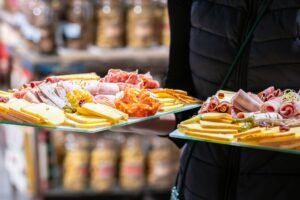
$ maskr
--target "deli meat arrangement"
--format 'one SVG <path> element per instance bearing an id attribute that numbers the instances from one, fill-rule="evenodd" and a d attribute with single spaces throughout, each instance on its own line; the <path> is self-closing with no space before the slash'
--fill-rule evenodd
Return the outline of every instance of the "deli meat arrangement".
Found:
<path id="1" fill-rule="evenodd" d="M 264 146 L 288 149 L 300 149 L 300 92 L 289 89 L 281 90 L 272 86 L 256 94 L 240 90 L 236 92 L 224 91 L 218 91 L 217 94 L 207 99 L 203 104 L 198 115 L 180 123 L 178 126 L 179 131 L 189 136 L 203 139 L 207 139 L 232 143 L 248 144 L 258 146 Z"/>
<path id="2" fill-rule="evenodd" d="M 159 112 L 175 110 L 189 104 L 197 104 L 202 103 L 198 100 L 189 96 L 185 91 L 160 88 L 160 84 L 148 73 L 139 75 L 138 71 L 128 72 L 117 69 L 111 69 L 103 79 L 94 73 L 64 75 L 48 77 L 40 81 L 33 81 L 20 88 L 11 90 L 7 92 L 0 90 L 0 121 L 39 125 L 56 126 L 67 126 L 85 129 L 92 129 L 106 127 L 125 122 L 131 117 L 146 117 L 154 115 Z"/>

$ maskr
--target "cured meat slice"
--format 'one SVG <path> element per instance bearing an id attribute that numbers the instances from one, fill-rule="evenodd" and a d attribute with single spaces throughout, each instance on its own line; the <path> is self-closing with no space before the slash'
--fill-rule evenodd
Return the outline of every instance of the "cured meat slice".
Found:
<path id="1" fill-rule="evenodd" d="M 35 94 L 33 92 L 29 91 L 23 96 L 23 100 L 24 99 L 32 103 L 41 103 L 37 96 L 35 96 Z"/>
<path id="2" fill-rule="evenodd" d="M 263 103 L 260 109 L 261 112 L 278 112 L 280 107 L 282 103 L 282 97 L 277 97 L 275 98 L 274 98 L 265 102 L 266 103 Z"/>
<path id="3" fill-rule="evenodd" d="M 249 92 L 248 91 L 249 96 L 258 103 L 261 104 L 263 104 L 264 103 L 257 94 L 256 94 Z"/>
<path id="4" fill-rule="evenodd" d="M 66 92 L 64 88 L 57 86 L 56 88 L 55 86 L 55 91 L 58 96 L 67 104 L 68 104 L 68 101 L 66 97 Z"/>
<path id="5" fill-rule="evenodd" d="M 265 101 L 266 97 L 273 93 L 275 90 L 274 86 L 270 86 L 272 87 L 269 87 L 261 92 L 259 93 L 258 94 L 259 97 L 264 101 Z"/>
<path id="6" fill-rule="evenodd" d="M 217 108 L 219 104 L 219 101 L 217 97 L 216 96 L 212 96 L 209 101 L 208 110 L 210 112 L 216 111 Z"/>
<path id="7" fill-rule="evenodd" d="M 49 100 L 46 96 L 45 97 L 41 91 L 37 91 L 38 99 L 42 102 L 49 105 L 57 107 L 56 106 L 50 99 Z"/>
<path id="8" fill-rule="evenodd" d="M 118 84 L 114 83 L 107 83 L 103 82 L 93 81 L 94 82 L 90 82 L 85 88 L 87 90 L 93 95 L 95 96 L 100 94 L 105 95 L 114 95 L 120 91 Z"/>
<path id="9" fill-rule="evenodd" d="M 49 98 L 57 107 L 61 108 L 61 109 L 65 107 L 67 103 L 61 99 L 61 98 L 57 96 L 54 89 L 51 85 L 52 84 L 46 83 L 42 83 L 44 84 L 40 84 L 38 87 L 41 91 L 45 97 Z"/>
<path id="10" fill-rule="evenodd" d="M 207 113 L 208 112 L 208 108 L 209 104 L 208 102 L 204 102 L 206 103 L 202 103 L 204 104 L 202 105 L 200 111 L 199 109 L 199 113 Z"/>
<path id="11" fill-rule="evenodd" d="M 281 114 L 284 118 L 288 118 L 292 117 L 296 114 L 295 109 L 295 107 L 294 102 L 289 101 L 284 103 L 283 103 L 280 108 L 279 110 L 279 114 Z"/>
<path id="12" fill-rule="evenodd" d="M 216 110 L 219 112 L 224 113 L 231 113 L 231 103 L 226 101 L 222 101 L 222 102 L 218 104 L 220 105 L 218 105 Z"/>
<path id="13" fill-rule="evenodd" d="M 232 105 L 236 108 L 241 111 L 248 112 L 254 112 L 259 111 L 260 107 L 261 104 L 259 103 L 255 100 L 248 94 L 242 90 L 239 90 L 235 96 L 233 97 L 232 101 Z"/>

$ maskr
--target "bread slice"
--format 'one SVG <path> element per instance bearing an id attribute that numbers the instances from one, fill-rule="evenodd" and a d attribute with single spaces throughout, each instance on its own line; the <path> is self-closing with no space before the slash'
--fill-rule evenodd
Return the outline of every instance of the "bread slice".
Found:
<path id="1" fill-rule="evenodd" d="M 79 123 L 70 119 L 66 118 L 65 119 L 65 123 L 66 125 L 73 126 L 79 128 L 87 129 L 102 128 L 106 127 L 111 126 L 111 123 L 109 122 L 92 123 L 87 124 L 85 123 Z"/>
<path id="2" fill-rule="evenodd" d="M 79 123 L 90 124 L 95 123 L 99 123 L 106 122 L 109 120 L 95 116 L 91 116 L 81 115 L 77 113 L 67 113 L 65 114 L 67 118 Z"/>
<path id="3" fill-rule="evenodd" d="M 61 124 L 64 123 L 65 119 L 65 115 L 63 111 L 64 110 L 59 109 L 59 108 L 42 103 L 38 104 L 33 104 L 29 106 L 23 107 L 22 106 L 21 111 L 35 116 L 42 119 L 42 121 L 47 123 L 47 124 L 56 126 Z"/>
<path id="4" fill-rule="evenodd" d="M 113 108 L 109 106 L 102 104 L 89 103 L 85 103 L 84 105 L 83 103 L 82 109 L 88 113 L 98 116 L 106 118 L 110 120 L 115 123 L 117 123 L 121 121 L 122 120 L 126 120 L 128 119 L 128 115 L 127 114 Z"/>

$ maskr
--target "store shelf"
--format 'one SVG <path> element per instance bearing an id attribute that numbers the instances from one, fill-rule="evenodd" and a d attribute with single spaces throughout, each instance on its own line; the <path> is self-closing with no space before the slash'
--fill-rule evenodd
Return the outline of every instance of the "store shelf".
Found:
<path id="1" fill-rule="evenodd" d="M 137 191 L 127 191 L 123 190 L 120 188 L 116 188 L 113 190 L 109 192 L 97 192 L 90 189 L 87 189 L 83 191 L 78 192 L 68 191 L 62 188 L 56 188 L 51 190 L 50 190 L 42 194 L 43 199 L 66 199 L 64 200 L 71 199 L 93 199 L 100 198 L 103 200 L 107 199 L 111 200 L 118 199 L 118 200 L 125 199 L 137 199 L 141 200 L 142 199 L 146 196 L 150 196 L 154 199 L 157 200 L 164 199 L 168 199 L 170 196 L 170 190 L 168 189 L 163 190 L 159 189 L 153 189 L 147 188 Z"/>

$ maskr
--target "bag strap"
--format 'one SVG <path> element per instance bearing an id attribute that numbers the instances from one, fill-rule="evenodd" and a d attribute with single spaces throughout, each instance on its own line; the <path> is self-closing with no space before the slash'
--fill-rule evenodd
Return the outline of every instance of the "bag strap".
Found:
<path id="1" fill-rule="evenodd" d="M 252 26 L 247 33 L 245 38 L 243 42 L 242 42 L 238 51 L 231 65 L 228 70 L 226 75 L 220 87 L 220 90 L 224 88 L 227 84 L 230 77 L 231 77 L 232 73 L 236 67 L 238 62 L 251 38 L 257 26 L 260 22 L 268 9 L 270 6 L 273 0 L 264 0 L 259 8 L 257 17 L 256 18 Z M 183 193 L 182 193 L 184 186 L 186 174 L 189 162 L 191 158 L 196 141 L 192 141 L 191 143 L 190 141 L 190 147 L 187 147 L 187 155 L 185 160 L 183 164 L 183 170 L 180 178 L 179 172 L 177 175 L 175 184 L 177 185 L 172 189 L 176 192 L 177 199 L 181 199 Z"/>
<path id="2" fill-rule="evenodd" d="M 237 64 L 239 60 L 246 48 L 258 24 L 259 24 L 273 0 L 266 0 L 262 2 L 262 7 L 261 5 L 258 11 L 258 15 L 255 21 L 250 29 L 246 35 L 246 36 L 239 49 L 235 57 L 224 78 L 220 87 L 220 90 L 224 89 L 226 86 L 234 70 L 237 66 Z"/>

